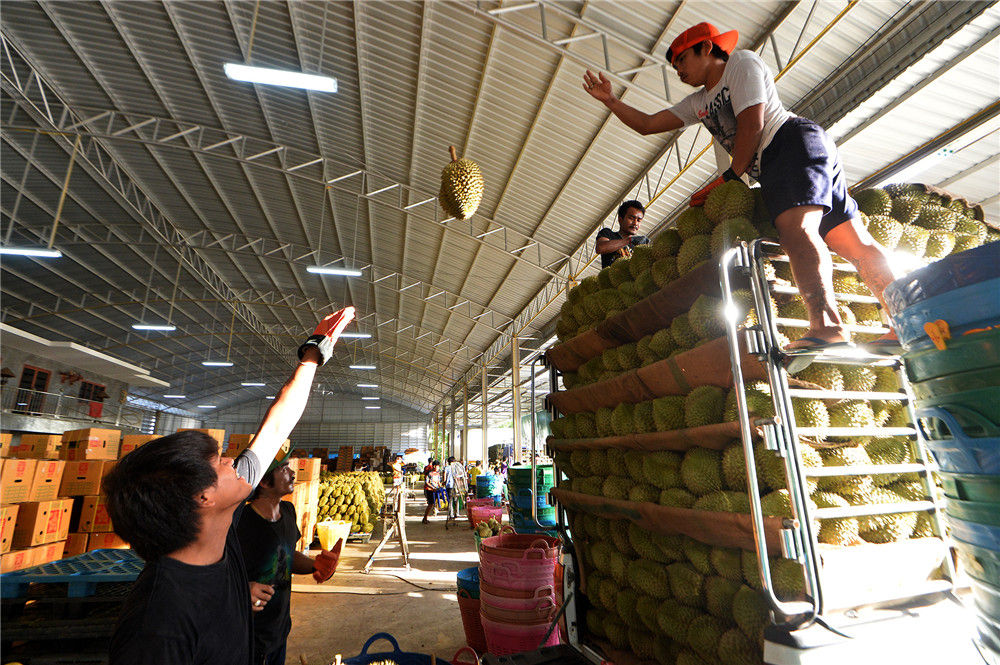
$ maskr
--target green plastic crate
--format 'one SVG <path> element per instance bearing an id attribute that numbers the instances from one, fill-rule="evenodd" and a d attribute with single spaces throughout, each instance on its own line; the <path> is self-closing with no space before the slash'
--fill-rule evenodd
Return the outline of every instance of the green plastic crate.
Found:
<path id="1" fill-rule="evenodd" d="M 1000 368 L 986 368 L 956 373 L 920 382 L 912 382 L 911 386 L 916 399 L 925 399 L 939 397 L 976 390 L 980 390 L 1000 387 Z"/>
<path id="2" fill-rule="evenodd" d="M 965 474 L 940 471 L 939 476 L 947 497 L 967 501 L 995 503 L 1000 504 L 1000 476 L 983 474 Z"/>
<path id="3" fill-rule="evenodd" d="M 947 375 L 986 368 L 1000 369 L 1000 330 L 992 330 L 963 336 L 948 341 L 946 350 L 931 348 L 905 354 L 903 358 L 908 377 L 911 382 L 920 382 Z"/>
<path id="4" fill-rule="evenodd" d="M 959 500 L 960 499 L 948 499 L 946 507 L 946 511 L 949 517 L 953 517 L 973 523 L 994 526 L 1000 526 L 1000 503 L 995 503 Z"/>
<path id="5" fill-rule="evenodd" d="M 952 539 L 960 562 L 963 568 L 968 575 L 979 581 L 996 586 L 1000 586 L 1000 552 L 968 543 L 958 539 Z"/>
<path id="6" fill-rule="evenodd" d="M 1000 623 L 1000 589 L 996 586 L 974 579 L 973 578 L 972 585 L 974 603 L 978 612 L 988 617 L 994 621 Z"/>

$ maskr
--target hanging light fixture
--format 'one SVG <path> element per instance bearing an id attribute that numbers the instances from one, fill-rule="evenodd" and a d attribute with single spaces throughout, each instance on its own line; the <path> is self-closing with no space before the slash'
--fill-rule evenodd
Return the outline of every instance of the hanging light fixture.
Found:
<path id="1" fill-rule="evenodd" d="M 206 360 L 201 363 L 203 366 L 212 367 L 230 367 L 234 364 L 229 360 L 231 351 L 231 347 L 233 332 L 233 328 L 235 321 L 235 316 L 236 310 L 233 306 L 231 321 L 229 329 L 229 339 L 227 349 L 226 359 L 224 361 L 210 360 Z M 211 355 L 211 348 L 212 340 L 210 337 L 210 344 L 209 355 Z"/>
<path id="2" fill-rule="evenodd" d="M 148 307 L 149 294 L 154 273 L 159 246 L 154 249 L 154 256 L 150 265 L 150 271 L 148 279 L 140 317 L 140 322 L 132 324 L 133 330 L 146 331 L 157 331 L 168 332 L 175 331 L 176 327 L 168 323 L 164 324 L 149 324 L 145 323 L 145 314 Z M 176 278 L 175 280 L 175 289 L 176 287 Z"/>

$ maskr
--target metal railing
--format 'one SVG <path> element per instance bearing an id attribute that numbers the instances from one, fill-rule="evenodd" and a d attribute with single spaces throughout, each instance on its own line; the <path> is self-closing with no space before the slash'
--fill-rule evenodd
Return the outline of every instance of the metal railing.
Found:
<path id="1" fill-rule="evenodd" d="M 138 408 L 121 403 L 112 403 L 89 400 L 69 395 L 8 386 L 4 386 L 0 391 L 0 411 L 4 414 L 72 421 L 88 424 L 110 425 L 141 430 L 148 421 L 156 416 L 156 412 L 148 409 Z"/>

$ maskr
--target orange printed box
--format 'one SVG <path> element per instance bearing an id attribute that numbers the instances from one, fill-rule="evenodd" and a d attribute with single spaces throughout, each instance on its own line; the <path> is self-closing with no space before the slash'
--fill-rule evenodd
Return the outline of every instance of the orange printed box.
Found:
<path id="1" fill-rule="evenodd" d="M 59 460 L 42 459 L 37 461 L 32 483 L 28 499 L 30 501 L 36 501 L 55 500 L 58 496 L 66 462 Z"/>
<path id="2" fill-rule="evenodd" d="M 231 434 L 228 443 L 224 452 L 224 457 L 235 458 L 244 450 L 250 446 L 254 438 L 254 434 Z"/>
<path id="3" fill-rule="evenodd" d="M 31 567 L 33 563 L 35 552 L 34 548 L 16 550 L 0 555 L 0 573 L 6 573 Z"/>
<path id="4" fill-rule="evenodd" d="M 68 530 L 68 518 L 72 500 L 51 500 L 42 501 L 20 503 L 13 536 L 12 545 L 19 548 L 41 545 L 64 539 Z"/>
<path id="5" fill-rule="evenodd" d="M 16 454 L 20 457 L 40 459 L 58 459 L 60 454 L 60 449 L 62 441 L 62 436 L 58 434 L 23 434 L 20 439 L 20 443 L 16 448 Z"/>
<path id="6" fill-rule="evenodd" d="M 30 459 L 10 459 L 4 461 L 0 475 L 0 501 L 4 504 L 11 504 L 27 501 L 30 494 L 38 460 Z"/>
<path id="7" fill-rule="evenodd" d="M 66 462 L 59 490 L 59 496 L 73 496 L 100 495 L 103 479 L 114 466 L 117 461 L 105 460 L 96 460 L 92 461 Z"/>
<path id="8" fill-rule="evenodd" d="M 188 431 L 195 431 L 204 433 L 217 441 L 220 453 L 223 449 L 225 441 L 225 429 L 209 429 L 187 428 L 182 428 L 177 430 L 177 432 Z"/>
<path id="9" fill-rule="evenodd" d="M 63 443 L 60 455 L 62 459 L 69 461 L 102 460 L 114 460 L 118 458 L 118 452 L 121 435 L 119 430 L 95 428 L 84 428 L 86 429 L 68 431 L 63 434 Z"/>
<path id="10" fill-rule="evenodd" d="M 60 541 L 43 545 L 34 548 L 32 565 L 37 566 L 63 558 L 66 541 L 61 539 Z"/>
<path id="11" fill-rule="evenodd" d="M 19 509 L 19 505 L 12 505 L 8 506 L 3 506 L 0 510 L 0 553 L 5 553 L 10 551 L 12 545 L 13 535 L 15 529 L 17 516 Z"/>
<path id="12" fill-rule="evenodd" d="M 119 459 L 139 447 L 155 439 L 160 438 L 158 435 L 136 435 L 124 435 L 121 440 L 119 451 Z"/>
<path id="13" fill-rule="evenodd" d="M 310 482 L 319 479 L 320 475 L 322 459 L 315 457 L 311 458 L 299 458 L 290 460 L 290 465 L 295 471 L 295 479 L 296 483 L 303 482 Z"/>
<path id="14" fill-rule="evenodd" d="M 99 549 L 128 549 L 129 545 L 123 539 L 113 532 L 95 533 L 89 534 L 87 547 L 87 551 L 91 551 Z"/>
<path id="15" fill-rule="evenodd" d="M 113 530 L 113 526 L 107 510 L 106 499 L 102 496 L 86 496 L 82 497 L 79 520 L 77 528 L 78 531 L 92 533 L 109 532 Z"/>
<path id="16" fill-rule="evenodd" d="M 68 558 L 87 552 L 88 540 L 90 534 L 84 533 L 69 533 L 65 542 L 65 546 L 63 554 L 63 558 Z"/>
<path id="17" fill-rule="evenodd" d="M 12 433 L 8 432 L 2 432 L 0 435 L 0 457 L 5 458 L 11 456 Z"/>

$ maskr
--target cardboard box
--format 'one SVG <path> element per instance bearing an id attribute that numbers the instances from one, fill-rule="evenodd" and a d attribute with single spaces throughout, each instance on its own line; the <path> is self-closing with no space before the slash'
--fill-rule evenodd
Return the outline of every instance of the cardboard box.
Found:
<path id="1" fill-rule="evenodd" d="M 115 533 L 110 532 L 106 533 L 95 533 L 89 534 L 88 542 L 86 551 L 91 551 L 99 549 L 128 549 L 129 545 Z"/>
<path id="2" fill-rule="evenodd" d="M 33 563 L 35 552 L 34 548 L 16 550 L 0 555 L 0 573 L 6 573 L 31 567 Z"/>
<path id="3" fill-rule="evenodd" d="M 114 466 L 117 461 L 103 460 L 66 462 L 58 494 L 60 496 L 74 496 L 97 495 L 101 494 L 103 479 Z"/>
<path id="4" fill-rule="evenodd" d="M 87 550 L 89 534 L 85 533 L 69 533 L 65 542 L 65 546 L 63 554 L 63 558 L 67 558 L 79 555 L 85 553 Z"/>
<path id="5" fill-rule="evenodd" d="M 0 435 L 0 457 L 5 458 L 11 456 L 12 433 L 6 432 L 2 432 Z"/>
<path id="6" fill-rule="evenodd" d="M 68 499 L 46 501 L 24 502 L 19 507 L 12 542 L 13 546 L 20 548 L 25 547 L 32 547 L 50 543 L 65 539 L 68 533 L 70 512 L 72 507 L 72 500 Z"/>
<path id="7" fill-rule="evenodd" d="M 60 495 L 59 491 L 66 462 L 61 460 L 42 459 L 37 461 L 32 483 L 28 499 L 30 501 L 42 501 L 55 499 Z"/>
<path id="8" fill-rule="evenodd" d="M 235 458 L 244 450 L 250 446 L 254 437 L 254 434 L 231 434 L 224 452 L 224 456 L 230 458 Z"/>
<path id="9" fill-rule="evenodd" d="M 111 532 L 113 529 L 111 520 L 107 510 L 106 499 L 102 496 L 86 496 L 75 500 L 80 506 L 79 518 L 76 522 L 76 531 L 92 533 Z M 76 512 L 76 504 L 74 504 L 74 515 Z"/>
<path id="10" fill-rule="evenodd" d="M 0 501 L 4 504 L 19 503 L 27 500 L 30 494 L 36 468 L 38 461 L 33 459 L 10 459 L 5 461 L 0 472 Z"/>
<path id="11" fill-rule="evenodd" d="M 314 458 L 301 458 L 290 460 L 290 465 L 295 471 L 295 479 L 296 483 L 314 481 L 319 480 L 322 461 L 320 458 L 312 457 Z"/>
<path id="12" fill-rule="evenodd" d="M 220 453 L 223 449 L 225 441 L 225 429 L 208 429 L 186 428 L 177 429 L 177 432 L 188 431 L 195 431 L 204 433 L 217 441 Z"/>
<path id="13" fill-rule="evenodd" d="M 122 437 L 119 449 L 119 459 L 142 445 L 160 437 L 157 435 L 140 435 L 130 434 Z"/>
<path id="14" fill-rule="evenodd" d="M 63 443 L 60 455 L 61 459 L 69 461 L 102 460 L 114 460 L 118 458 L 118 452 L 121 435 L 119 430 L 95 428 L 88 428 L 84 429 L 68 431 L 63 434 Z"/>
<path id="15" fill-rule="evenodd" d="M 43 545 L 34 548 L 32 565 L 37 566 L 63 558 L 64 554 L 64 548 L 66 544 L 65 539 L 60 541 Z"/>
<path id="16" fill-rule="evenodd" d="M 10 551 L 12 544 L 13 535 L 16 523 L 16 519 L 19 508 L 18 504 L 17 505 L 3 506 L 0 510 L 0 553 L 5 553 Z"/>
<path id="17" fill-rule="evenodd" d="M 15 447 L 15 455 L 19 457 L 41 459 L 58 459 L 60 454 L 60 449 L 62 441 L 62 436 L 58 434 L 22 434 L 19 445 Z"/>

